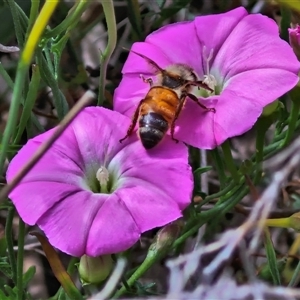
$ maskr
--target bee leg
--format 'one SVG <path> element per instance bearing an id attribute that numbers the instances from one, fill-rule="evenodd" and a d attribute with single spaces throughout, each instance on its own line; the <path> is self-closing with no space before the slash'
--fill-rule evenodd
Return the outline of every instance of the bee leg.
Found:
<path id="1" fill-rule="evenodd" d="M 173 139 L 176 143 L 180 142 L 178 140 L 174 138 L 175 124 L 175 123 L 179 116 L 185 103 L 185 99 L 186 97 L 184 94 L 180 100 L 178 107 L 176 109 L 174 119 L 172 121 L 170 128 L 171 135 L 172 141 Z"/>
<path id="2" fill-rule="evenodd" d="M 199 106 L 207 111 L 210 111 L 215 113 L 216 112 L 215 108 L 209 108 L 200 103 L 198 99 L 195 95 L 191 94 L 187 94 L 188 97 L 199 105 Z"/>
<path id="3" fill-rule="evenodd" d="M 144 83 L 146 83 L 150 84 L 150 88 L 153 84 L 153 82 L 152 78 L 145 78 L 141 73 L 140 75 L 141 80 L 142 79 Z"/>
<path id="4" fill-rule="evenodd" d="M 135 111 L 133 116 L 132 121 L 127 131 L 127 133 L 125 137 L 119 140 L 120 143 L 122 143 L 125 139 L 131 135 L 136 125 L 138 119 L 140 108 L 142 104 L 144 101 L 145 100 L 141 100 L 138 106 Z"/>
<path id="5" fill-rule="evenodd" d="M 199 87 L 198 88 L 199 91 L 200 89 L 201 88 L 205 89 L 211 92 L 214 92 L 214 90 L 209 87 L 205 82 L 201 81 L 195 81 L 191 83 L 191 85 Z"/>

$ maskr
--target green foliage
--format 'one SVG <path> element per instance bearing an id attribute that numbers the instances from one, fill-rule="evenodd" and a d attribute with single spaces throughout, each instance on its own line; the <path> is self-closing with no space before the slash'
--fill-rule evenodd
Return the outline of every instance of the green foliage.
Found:
<path id="1" fill-rule="evenodd" d="M 280 275 L 278 267 L 276 258 L 276 254 L 274 248 L 268 229 L 266 229 L 264 233 L 265 233 L 264 240 L 265 247 L 268 261 L 268 265 L 271 275 L 273 282 L 276 285 L 280 285 L 281 283 Z"/>

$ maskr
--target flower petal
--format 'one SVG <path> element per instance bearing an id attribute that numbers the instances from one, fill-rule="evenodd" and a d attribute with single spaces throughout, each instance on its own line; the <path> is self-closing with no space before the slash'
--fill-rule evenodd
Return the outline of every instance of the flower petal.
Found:
<path id="1" fill-rule="evenodd" d="M 95 217 L 109 197 L 108 195 L 95 194 L 85 191 L 77 191 L 77 192 L 65 198 L 50 209 L 38 220 L 37 224 L 46 234 L 51 244 L 62 251 L 73 256 L 79 257 L 85 254 L 89 255 L 89 250 L 87 247 L 87 240 L 90 233 L 91 227 Z M 101 227 L 102 232 L 106 230 Z"/>
<path id="2" fill-rule="evenodd" d="M 293 52 L 293 51 L 289 44 L 279 38 L 278 26 L 273 20 L 265 16 L 258 14 L 249 15 L 242 19 L 225 41 L 218 53 L 214 62 L 212 69 L 217 69 L 225 80 L 230 78 L 237 74 L 250 70 L 272 68 L 280 70 L 286 70 L 294 73 L 298 73 L 300 69 L 300 64 Z"/>
<path id="3" fill-rule="evenodd" d="M 213 50 L 213 54 L 212 61 L 213 61 L 216 54 L 239 22 L 248 14 L 245 8 L 240 7 L 225 13 L 205 16 L 195 18 L 194 23 L 198 37 L 198 43 L 202 46 L 202 50 L 205 45 L 206 49 L 206 55 L 208 56 L 211 50 Z M 193 58 L 199 62 L 199 56 L 203 55 L 203 51 Z M 195 60 L 191 65 L 191 66 L 195 66 Z"/>
<path id="4" fill-rule="evenodd" d="M 121 143 L 118 141 L 126 135 L 126 130 L 123 129 L 128 128 L 130 123 L 130 119 L 114 111 L 98 107 L 88 107 L 79 114 L 75 122 L 72 123 L 72 130 L 75 136 L 76 141 L 78 145 L 79 151 L 81 153 L 85 168 L 91 167 L 98 168 L 106 161 L 108 161 L 126 145 L 128 141 Z"/>
<path id="5" fill-rule="evenodd" d="M 119 190 L 129 187 L 135 184 L 136 180 L 143 180 L 143 187 L 150 193 L 149 196 L 152 199 L 156 198 L 158 191 L 157 189 L 161 190 L 161 196 L 157 200 L 160 207 L 164 197 L 167 204 L 172 198 L 172 205 L 175 206 L 179 218 L 179 213 L 178 208 L 181 210 L 187 207 L 190 203 L 191 195 L 193 187 L 193 180 L 191 170 L 187 163 L 188 157 L 187 147 L 181 143 L 176 143 L 167 135 L 162 142 L 152 149 L 148 150 L 144 149 L 140 141 L 131 143 L 124 147 L 114 158 L 110 163 L 109 168 L 119 168 L 122 175 L 120 179 L 121 183 L 118 187 Z M 151 206 L 153 211 L 157 211 L 154 200 L 150 200 L 147 208 L 144 212 L 146 215 Z M 130 195 L 137 203 L 141 201 L 138 195 L 133 192 Z M 132 183 L 132 185 L 128 185 L 129 178 Z M 160 222 L 158 216 L 156 222 Z M 136 209 L 140 210 L 139 205 Z M 161 226 L 156 224 L 155 227 Z M 145 195 L 144 199 L 148 199 Z M 162 214 L 159 218 L 163 218 Z M 173 187 L 175 183 L 176 188 Z"/>
<path id="6" fill-rule="evenodd" d="M 164 68 L 172 63 L 172 61 L 158 46 L 143 42 L 137 42 L 132 46 L 131 50 L 143 55 L 154 61 L 159 67 Z M 130 52 L 127 60 L 126 61 L 122 70 L 122 74 L 136 74 L 137 76 L 142 75 L 154 75 L 157 70 L 151 66 L 147 60 L 132 52 Z"/>
<path id="7" fill-rule="evenodd" d="M 190 21 L 188 22 L 184 22 L 176 23 L 165 26 L 154 32 L 147 37 L 145 41 L 148 49 L 148 42 L 151 46 L 153 45 L 161 49 L 162 53 L 170 59 L 170 64 L 179 63 L 185 64 L 193 67 L 200 79 L 203 77 L 203 68 L 201 58 L 202 48 L 197 36 L 195 27 L 194 22 Z"/>
<path id="8" fill-rule="evenodd" d="M 215 96 L 204 100 L 199 99 L 207 108 L 216 108 L 216 113 L 206 111 L 198 105 L 193 101 L 189 99 L 186 100 L 185 106 L 180 115 L 176 123 L 175 136 L 178 140 L 182 141 L 192 146 L 203 149 L 214 149 L 217 145 L 214 132 L 214 120 L 215 116 L 218 112 L 217 105 L 219 96 Z"/>
<path id="9" fill-rule="evenodd" d="M 121 199 L 115 194 L 111 194 L 107 199 L 93 220 L 92 225 L 90 229 L 87 243 L 86 254 L 91 256 L 95 256 L 120 252 L 129 249 L 140 237 L 141 231 L 135 222 L 123 199 Z"/>
<path id="10" fill-rule="evenodd" d="M 82 170 L 83 166 L 82 159 L 76 150 L 76 143 L 70 141 L 69 136 L 73 133 L 66 131 L 63 137 L 51 147 L 31 170 L 22 180 L 21 183 L 24 184 L 28 182 L 36 182 L 37 186 L 40 183 L 47 181 L 48 182 L 68 184 L 73 184 L 77 185 L 81 183 L 84 174 Z M 18 153 L 13 160 L 13 163 L 10 163 L 7 172 L 7 179 L 9 183 L 20 169 L 36 151 L 43 141 L 47 140 L 53 133 L 53 129 L 51 131 L 43 134 L 29 141 Z M 71 151 L 65 146 L 66 144 L 72 147 L 75 147 L 75 151 Z M 65 144 L 59 142 L 63 139 L 67 143 Z M 69 176 L 68 177 L 64 176 L 66 172 Z"/>
<path id="11" fill-rule="evenodd" d="M 34 225 L 49 209 L 57 204 L 57 203 L 62 202 L 70 196 L 79 192 L 80 188 L 76 186 L 65 183 L 55 182 L 49 182 L 45 181 L 40 181 L 28 182 L 20 184 L 11 192 L 9 196 L 12 200 L 17 209 L 19 214 L 26 224 Z"/>
<path id="12" fill-rule="evenodd" d="M 122 76 L 124 77 L 116 90 L 115 89 L 114 98 L 114 110 L 115 110 L 131 118 L 139 103 L 146 95 L 150 88 L 148 84 L 145 84 L 137 74 L 127 74 Z"/>
<path id="13" fill-rule="evenodd" d="M 263 107 L 272 102 L 297 84 L 298 80 L 298 76 L 288 71 L 275 69 L 258 69 L 242 73 L 231 78 L 227 86 L 220 96 L 219 100 L 215 108 L 216 112 L 214 118 L 214 134 L 218 145 L 225 141 L 227 138 L 239 135 L 252 128 L 260 114 L 262 113 Z M 260 89 L 263 82 L 264 89 Z"/>
<path id="14" fill-rule="evenodd" d="M 126 177 L 122 183 L 122 188 L 116 191 L 116 193 L 130 212 L 134 221 L 140 229 L 140 232 L 144 232 L 153 228 L 165 225 L 181 217 L 182 216 L 182 212 L 176 200 L 180 198 L 178 196 L 175 200 L 163 190 L 151 183 L 145 180 L 134 177 Z M 186 199 L 185 203 L 180 204 L 185 207 L 190 203 L 190 199 Z M 173 183 L 169 185 L 175 190 L 182 194 L 184 193 L 179 190 L 181 189 L 174 189 Z M 166 181 L 164 185 L 168 185 Z"/>

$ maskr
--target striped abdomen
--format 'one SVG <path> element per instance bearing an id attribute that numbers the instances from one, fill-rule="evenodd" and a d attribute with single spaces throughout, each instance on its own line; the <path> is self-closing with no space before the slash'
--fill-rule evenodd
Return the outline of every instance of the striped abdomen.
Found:
<path id="1" fill-rule="evenodd" d="M 162 87 L 152 87 L 144 100 L 140 110 L 139 127 L 139 135 L 143 145 L 146 149 L 150 149 L 157 145 L 163 138 L 168 130 L 171 123 L 174 118 L 176 109 L 179 103 L 178 95 L 170 89 Z"/>

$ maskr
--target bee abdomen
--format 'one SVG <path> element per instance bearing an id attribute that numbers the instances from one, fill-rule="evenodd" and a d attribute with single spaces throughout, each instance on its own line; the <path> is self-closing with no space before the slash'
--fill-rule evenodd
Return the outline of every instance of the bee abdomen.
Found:
<path id="1" fill-rule="evenodd" d="M 146 149 L 150 149 L 157 145 L 162 139 L 167 131 L 169 126 L 168 127 L 168 122 L 166 121 L 162 115 L 152 112 L 149 113 L 141 116 L 139 122 L 139 135 L 143 145 Z"/>

